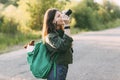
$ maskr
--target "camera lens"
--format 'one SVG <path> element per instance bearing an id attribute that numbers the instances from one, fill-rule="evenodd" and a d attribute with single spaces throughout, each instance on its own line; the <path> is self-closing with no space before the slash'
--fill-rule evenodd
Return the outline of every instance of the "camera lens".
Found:
<path id="1" fill-rule="evenodd" d="M 70 9 L 66 11 L 65 15 L 69 16 L 70 14 L 71 16 L 72 10 Z"/>

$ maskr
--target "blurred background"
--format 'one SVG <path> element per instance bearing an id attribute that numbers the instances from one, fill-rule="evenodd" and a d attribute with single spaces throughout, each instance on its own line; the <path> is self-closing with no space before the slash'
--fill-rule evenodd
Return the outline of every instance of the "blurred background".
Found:
<path id="1" fill-rule="evenodd" d="M 77 34 L 81 32 L 90 31 L 104 30 L 105 29 L 112 28 L 120 26 L 120 1 L 118 0 L 0 0 L 0 54 L 11 50 L 15 50 L 23 47 L 23 45 L 31 40 L 38 40 L 41 38 L 41 34 L 43 19 L 45 12 L 48 8 L 57 8 L 61 11 L 64 10 L 69 9 L 69 8 L 73 10 L 73 14 L 71 16 L 71 30 L 72 34 Z"/>

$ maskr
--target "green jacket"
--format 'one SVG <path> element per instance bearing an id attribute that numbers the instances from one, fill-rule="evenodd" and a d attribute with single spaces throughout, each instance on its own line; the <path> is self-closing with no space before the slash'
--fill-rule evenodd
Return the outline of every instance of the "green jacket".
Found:
<path id="1" fill-rule="evenodd" d="M 46 37 L 46 44 L 48 51 L 50 51 L 51 54 L 52 52 L 56 51 L 54 54 L 58 53 L 59 55 L 57 58 L 56 62 L 57 64 L 61 64 L 65 65 L 70 64 L 73 62 L 73 58 L 72 53 L 73 53 L 72 49 L 72 45 L 73 39 L 69 36 L 68 36 L 62 32 L 61 34 L 61 31 L 57 31 L 59 32 L 49 33 Z"/>

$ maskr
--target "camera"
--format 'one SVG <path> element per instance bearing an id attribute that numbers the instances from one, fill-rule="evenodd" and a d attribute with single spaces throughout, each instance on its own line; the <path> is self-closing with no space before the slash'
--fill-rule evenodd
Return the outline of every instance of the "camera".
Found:
<path id="1" fill-rule="evenodd" d="M 72 14 L 72 10 L 70 9 L 66 10 L 68 11 L 63 11 L 61 12 L 68 16 L 70 16 Z"/>

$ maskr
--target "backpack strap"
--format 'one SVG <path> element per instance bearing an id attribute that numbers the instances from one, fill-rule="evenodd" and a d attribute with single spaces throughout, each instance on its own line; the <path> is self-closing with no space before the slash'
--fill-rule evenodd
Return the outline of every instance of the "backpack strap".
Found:
<path id="1" fill-rule="evenodd" d="M 57 72 L 57 67 L 56 62 L 55 62 L 59 54 L 56 54 L 56 55 L 53 62 L 54 62 L 53 66 L 54 70 L 54 79 L 56 80 L 57 74 L 56 76 Z"/>
<path id="2" fill-rule="evenodd" d="M 56 53 L 58 51 L 55 50 L 51 53 L 50 58 L 52 61 L 53 59 L 53 64 L 54 76 L 54 80 L 56 80 L 57 74 L 57 66 L 55 60 L 56 62 L 57 58 L 59 55 L 60 54 Z"/>
<path id="3" fill-rule="evenodd" d="M 56 80 L 57 74 L 56 76 L 57 72 L 57 66 L 55 62 L 54 63 L 54 79 Z"/>

